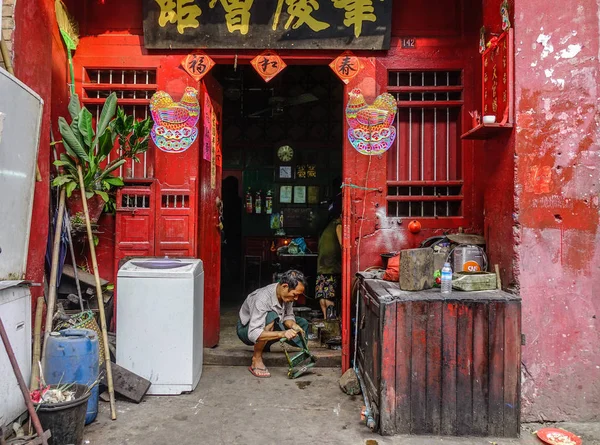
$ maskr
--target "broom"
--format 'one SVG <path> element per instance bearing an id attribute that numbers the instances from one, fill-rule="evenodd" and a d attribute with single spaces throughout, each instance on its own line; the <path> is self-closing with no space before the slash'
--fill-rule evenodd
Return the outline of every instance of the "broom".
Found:
<path id="1" fill-rule="evenodd" d="M 78 25 L 68 12 L 62 0 L 55 0 L 55 11 L 58 27 L 63 40 L 67 49 L 67 54 L 71 80 L 70 87 L 71 95 L 75 94 L 75 86 L 74 71 L 72 55 L 72 51 L 75 51 L 79 42 L 79 34 Z"/>

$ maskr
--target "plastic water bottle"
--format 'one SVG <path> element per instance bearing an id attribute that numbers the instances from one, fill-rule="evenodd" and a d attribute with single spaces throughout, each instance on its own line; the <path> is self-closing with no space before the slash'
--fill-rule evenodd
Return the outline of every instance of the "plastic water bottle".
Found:
<path id="1" fill-rule="evenodd" d="M 449 262 L 446 262 L 443 267 L 441 271 L 441 294 L 451 294 L 452 290 L 452 270 Z"/>

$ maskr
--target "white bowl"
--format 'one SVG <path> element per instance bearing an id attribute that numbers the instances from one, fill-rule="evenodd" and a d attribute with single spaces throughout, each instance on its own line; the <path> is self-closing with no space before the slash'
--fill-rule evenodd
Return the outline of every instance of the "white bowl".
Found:
<path id="1" fill-rule="evenodd" d="M 494 115 L 484 115 L 482 119 L 483 123 L 486 124 L 492 124 L 496 122 L 496 116 Z"/>

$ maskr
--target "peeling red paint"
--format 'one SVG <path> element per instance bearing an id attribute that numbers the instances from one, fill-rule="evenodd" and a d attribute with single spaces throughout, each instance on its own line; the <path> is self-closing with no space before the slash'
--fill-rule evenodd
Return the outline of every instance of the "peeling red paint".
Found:
<path id="1" fill-rule="evenodd" d="M 583 0 L 573 2 L 559 14 L 547 14 L 547 2 L 535 0 L 520 5 L 516 20 L 516 84 L 518 127 L 514 145 L 518 183 L 516 202 L 519 210 L 517 218 L 521 243 L 517 245 L 520 260 L 518 264 L 524 319 L 523 328 L 528 340 L 523 350 L 523 415 L 525 420 L 597 420 L 600 389 L 599 333 L 597 320 L 599 279 L 598 268 L 598 203 L 592 198 L 598 195 L 598 171 L 600 164 L 596 101 L 598 94 L 597 87 L 598 23 L 593 12 L 599 9 L 595 2 Z M 526 179 L 535 171 L 533 185 Z"/>

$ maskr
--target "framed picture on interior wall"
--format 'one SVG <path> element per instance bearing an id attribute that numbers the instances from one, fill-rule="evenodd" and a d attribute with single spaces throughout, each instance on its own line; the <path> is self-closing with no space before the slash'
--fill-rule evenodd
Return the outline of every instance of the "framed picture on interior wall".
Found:
<path id="1" fill-rule="evenodd" d="M 281 165 L 277 167 L 276 171 L 277 179 L 280 180 L 288 180 L 288 181 L 293 179 L 293 166 L 289 165 Z"/>
<path id="2" fill-rule="evenodd" d="M 320 189 L 319 186 L 308 186 L 307 193 L 307 200 L 308 204 L 315 204 L 313 205 L 319 204 L 320 193 Z"/>
<path id="3" fill-rule="evenodd" d="M 294 204 L 306 204 L 306 186 L 294 186 L 294 192 L 293 190 L 294 198 Z"/>
<path id="4" fill-rule="evenodd" d="M 283 204 L 288 204 L 292 203 L 292 200 L 293 186 L 289 185 L 281 185 L 280 188 L 279 202 Z"/>

